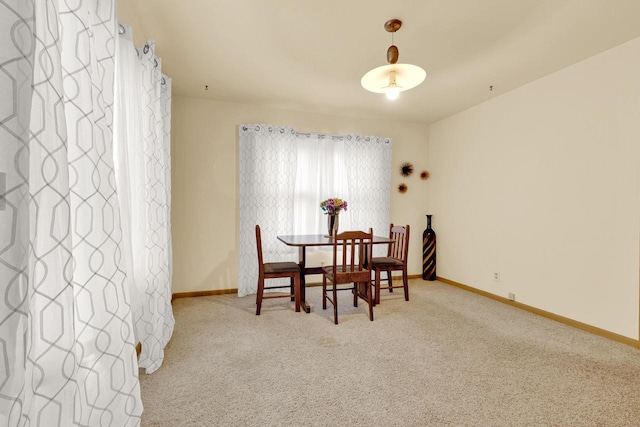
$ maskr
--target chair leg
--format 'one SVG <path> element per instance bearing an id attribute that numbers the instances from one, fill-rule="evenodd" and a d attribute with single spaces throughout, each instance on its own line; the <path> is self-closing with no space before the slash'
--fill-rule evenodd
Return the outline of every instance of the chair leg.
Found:
<path id="1" fill-rule="evenodd" d="M 333 306 L 334 312 L 334 324 L 338 325 L 338 314 L 337 307 L 338 303 L 337 298 L 337 291 L 336 284 L 332 283 Z"/>
<path id="2" fill-rule="evenodd" d="M 358 307 L 358 294 L 359 290 L 358 287 L 358 283 L 354 283 L 353 286 L 352 292 L 353 296 L 353 305 L 354 307 Z"/>
<path id="3" fill-rule="evenodd" d="M 373 313 L 374 297 L 372 293 L 370 291 L 369 294 L 367 300 L 369 308 L 369 311 L 370 321 L 373 321 Z M 370 284 L 371 283 L 368 283 L 366 284 L 369 289 L 370 290 L 371 289 Z"/>
<path id="4" fill-rule="evenodd" d="M 375 296 L 375 272 L 372 281 L 371 279 L 369 286 L 370 284 L 370 288 L 371 287 L 369 291 L 370 291 L 371 295 L 373 295 Z M 375 299 L 374 297 L 373 303 L 374 301 L 374 306 L 376 303 Z"/>
<path id="5" fill-rule="evenodd" d="M 258 281 L 258 287 L 256 297 L 256 306 L 257 304 L 256 311 L 256 315 L 260 315 L 264 289 L 264 281 L 259 278 Z"/>
<path id="6" fill-rule="evenodd" d="M 293 285 L 294 287 L 295 309 L 296 312 L 300 312 L 301 302 L 301 289 L 300 276 L 301 275 L 297 274 L 292 279 L 294 283 Z"/>
<path id="7" fill-rule="evenodd" d="M 375 304 L 379 304 L 380 302 L 380 287 L 381 273 L 380 269 L 376 269 L 375 272 Z"/>
<path id="8" fill-rule="evenodd" d="M 322 308 L 325 309 L 326 309 L 326 297 L 327 299 L 326 290 L 327 290 L 326 283 L 326 276 L 323 276 L 322 289 Z"/>
<path id="9" fill-rule="evenodd" d="M 405 301 L 409 301 L 409 293 L 408 280 L 408 276 L 406 268 L 404 268 L 402 274 L 403 272 L 403 283 L 404 287 Z"/>
<path id="10" fill-rule="evenodd" d="M 290 300 L 293 301 L 295 300 L 295 294 L 294 281 L 294 277 L 291 277 L 290 280 L 290 293 L 292 296 Z"/>
<path id="11" fill-rule="evenodd" d="M 386 270 L 387 276 L 387 284 L 389 288 L 388 289 L 390 293 L 393 293 L 393 285 L 391 272 L 390 270 Z"/>

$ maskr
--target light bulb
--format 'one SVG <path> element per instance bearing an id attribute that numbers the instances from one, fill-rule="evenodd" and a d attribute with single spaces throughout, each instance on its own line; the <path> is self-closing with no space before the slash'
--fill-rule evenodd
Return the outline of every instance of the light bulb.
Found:
<path id="1" fill-rule="evenodd" d="M 400 92 L 397 87 L 388 87 L 390 88 L 386 91 L 386 95 L 387 99 L 392 100 L 394 100 L 398 98 Z"/>

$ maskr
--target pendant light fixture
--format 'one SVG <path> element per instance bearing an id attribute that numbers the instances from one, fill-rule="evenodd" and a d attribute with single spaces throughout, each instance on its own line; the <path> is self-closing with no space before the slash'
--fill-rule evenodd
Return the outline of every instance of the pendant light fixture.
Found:
<path id="1" fill-rule="evenodd" d="M 402 27 L 402 22 L 398 19 L 391 19 L 385 23 L 384 27 L 386 31 L 392 33 L 392 44 L 387 51 L 387 60 L 389 64 L 375 68 L 368 72 L 362 77 L 361 82 L 362 86 L 367 90 L 376 93 L 385 93 L 388 99 L 394 100 L 398 97 L 400 92 L 416 87 L 424 81 L 426 73 L 421 67 L 409 64 L 397 64 L 399 54 L 398 49 L 394 44 L 394 34 Z"/>

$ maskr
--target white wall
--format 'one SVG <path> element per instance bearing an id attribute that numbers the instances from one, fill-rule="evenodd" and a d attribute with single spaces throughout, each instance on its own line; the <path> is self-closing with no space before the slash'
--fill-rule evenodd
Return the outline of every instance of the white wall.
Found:
<path id="1" fill-rule="evenodd" d="M 131 25 L 134 45 L 139 46 L 144 46 L 148 39 L 148 35 L 144 33 L 139 19 L 138 18 L 139 15 L 135 13 L 128 1 L 118 1 L 116 5 L 119 23 Z"/>
<path id="2" fill-rule="evenodd" d="M 428 126 L 387 121 L 359 119 L 300 112 L 174 96 L 172 107 L 172 220 L 174 273 L 173 293 L 237 288 L 238 189 L 237 174 L 237 125 L 244 123 L 265 123 L 292 127 L 300 131 L 335 133 L 356 133 L 393 138 L 392 195 L 391 221 L 398 224 L 410 224 L 412 228 L 409 263 L 409 274 L 421 274 L 421 238 L 426 222 L 424 215 L 427 203 L 424 193 L 429 181 L 420 181 L 419 171 L 427 168 Z M 402 181 L 399 172 L 400 164 L 410 160 L 416 168 L 416 174 Z M 409 191 L 402 195 L 395 190 L 401 181 L 407 183 Z M 386 230 L 374 230 L 375 234 L 387 235 Z"/>
<path id="3" fill-rule="evenodd" d="M 431 125 L 429 160 L 432 173 L 429 204 L 437 234 L 438 275 L 502 297 L 513 292 L 519 302 L 638 340 L 639 310 L 640 159 L 640 38 L 629 42 Z M 501 272 L 501 282 L 493 281 L 493 272 Z"/>

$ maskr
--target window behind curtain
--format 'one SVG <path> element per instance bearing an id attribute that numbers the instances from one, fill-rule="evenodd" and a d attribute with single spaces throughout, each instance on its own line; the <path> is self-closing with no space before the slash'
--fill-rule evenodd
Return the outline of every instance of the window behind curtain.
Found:
<path id="1" fill-rule="evenodd" d="M 372 227 L 376 235 L 387 235 L 389 224 L 391 155 L 391 139 L 358 135 L 328 135 L 297 132 L 293 129 L 261 124 L 257 125 L 239 125 L 240 238 L 239 243 L 239 273 L 238 296 L 256 293 L 257 286 L 257 262 L 255 236 L 255 224 L 261 225 L 264 257 L 268 262 L 297 260 L 297 250 L 277 241 L 277 234 L 323 234 L 327 232 L 327 221 L 319 206 L 321 201 L 331 197 L 338 197 L 348 201 L 348 211 L 340 213 L 340 230 L 358 229 L 367 230 Z M 383 253 L 385 248 L 375 248 Z"/>
<path id="2" fill-rule="evenodd" d="M 327 233 L 327 226 L 326 215 L 322 214 L 320 203 L 329 198 L 336 197 L 351 202 L 350 198 L 346 165 L 346 149 L 343 137 L 337 137 L 309 134 L 299 134 L 296 139 L 297 157 L 293 211 L 294 211 L 294 225 L 293 234 L 312 234 Z M 349 205 L 346 211 L 340 212 L 340 230 L 351 229 L 350 215 L 351 210 Z"/>

